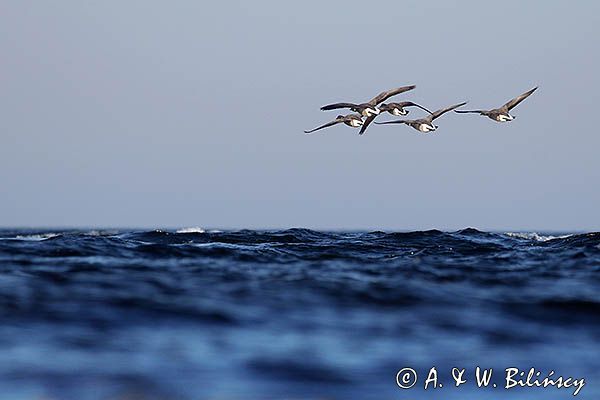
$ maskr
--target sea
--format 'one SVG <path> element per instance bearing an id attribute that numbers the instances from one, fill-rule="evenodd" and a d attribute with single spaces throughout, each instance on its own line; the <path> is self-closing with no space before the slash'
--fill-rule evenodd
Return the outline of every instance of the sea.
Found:
<path id="1" fill-rule="evenodd" d="M 156 230 L 128 230 L 0 229 L 0 400 L 53 400 L 340 399 L 533 400 L 600 399 L 600 233 L 486 232 L 470 228 L 451 232 L 435 230 L 404 232 L 329 232 L 304 229 L 219 231 L 191 228 Z"/>

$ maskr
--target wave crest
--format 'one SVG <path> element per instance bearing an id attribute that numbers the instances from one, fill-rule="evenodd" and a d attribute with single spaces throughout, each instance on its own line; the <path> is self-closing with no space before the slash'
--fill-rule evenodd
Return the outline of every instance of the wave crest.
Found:
<path id="1" fill-rule="evenodd" d="M 205 231 L 203 228 L 197 227 L 190 227 L 186 228 L 183 228 L 176 230 L 176 233 L 184 234 L 193 233 L 205 233 Z"/>
<path id="2" fill-rule="evenodd" d="M 549 235 L 542 235 L 535 232 L 506 232 L 505 235 L 514 238 L 519 239 L 532 240 L 542 242 L 558 239 L 562 239 L 567 238 L 573 236 L 573 234 L 569 234 L 557 236 Z"/>

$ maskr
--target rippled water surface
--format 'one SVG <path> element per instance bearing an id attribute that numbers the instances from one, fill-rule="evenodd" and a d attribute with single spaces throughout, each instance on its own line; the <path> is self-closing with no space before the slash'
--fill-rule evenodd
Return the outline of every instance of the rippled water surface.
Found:
<path id="1" fill-rule="evenodd" d="M 5 399 L 494 399 L 572 399 L 572 389 L 479 389 L 471 382 L 453 389 L 450 368 L 537 368 L 545 377 L 551 369 L 560 375 L 586 378 L 586 385 L 577 398 L 600 399 L 600 233 L 549 235 L 526 233 L 488 233 L 470 229 L 449 233 L 437 231 L 390 233 L 333 233 L 305 230 L 204 232 L 196 228 L 178 231 L 50 231 L 0 230 L 0 398 Z M 412 389 L 403 392 L 394 382 L 398 369 L 413 367 L 422 380 Z M 432 365 L 440 371 L 441 389 L 424 391 L 421 382 Z"/>

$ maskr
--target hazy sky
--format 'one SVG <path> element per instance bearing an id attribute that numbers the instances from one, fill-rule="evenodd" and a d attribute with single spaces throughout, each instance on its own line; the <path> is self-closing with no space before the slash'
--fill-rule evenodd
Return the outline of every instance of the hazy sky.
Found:
<path id="1" fill-rule="evenodd" d="M 24 2 L 0 1 L 0 226 L 49 226 L 267 228 L 303 227 L 325 229 L 456 229 L 472 226 L 482 229 L 600 230 L 600 132 L 596 124 L 600 98 L 600 3 L 596 1 L 394 1 L 378 2 L 326 1 L 105 1 Z M 364 137 L 346 126 L 337 126 L 308 137 L 301 131 L 328 121 L 338 113 L 319 111 L 320 105 L 338 101 L 366 101 L 384 89 L 416 83 L 417 89 L 398 99 L 409 99 L 434 109 L 469 99 L 471 107 L 495 107 L 538 84 L 541 89 L 515 109 L 516 121 L 501 125 L 481 116 L 449 114 L 437 120 L 440 130 L 425 136 L 406 126 L 372 126 Z"/>

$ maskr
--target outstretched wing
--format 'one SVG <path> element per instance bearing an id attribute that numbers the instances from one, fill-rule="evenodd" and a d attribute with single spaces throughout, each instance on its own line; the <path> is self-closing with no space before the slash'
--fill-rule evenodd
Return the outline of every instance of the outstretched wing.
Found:
<path id="1" fill-rule="evenodd" d="M 454 110 L 454 112 L 459 113 L 478 113 L 480 114 L 487 111 L 485 110 Z"/>
<path id="2" fill-rule="evenodd" d="M 536 91 L 538 87 L 536 87 L 526 92 L 504 104 L 502 108 L 506 108 L 510 110 L 516 106 L 521 102 L 531 95 L 534 91 Z"/>
<path id="3" fill-rule="evenodd" d="M 388 121 L 379 123 L 377 122 L 374 123 L 378 125 L 393 124 L 407 124 L 411 122 L 412 121 L 404 120 L 394 120 L 392 121 Z"/>
<path id="4" fill-rule="evenodd" d="M 323 106 L 320 109 L 323 111 L 338 109 L 345 108 L 350 108 L 359 106 L 357 104 L 349 103 L 333 103 L 335 104 L 331 104 Z"/>
<path id="5" fill-rule="evenodd" d="M 377 116 L 378 115 L 371 115 L 365 120 L 359 132 L 359 135 L 361 135 L 365 132 L 367 128 L 374 120 Z"/>
<path id="6" fill-rule="evenodd" d="M 310 130 L 305 130 L 304 133 L 306 134 L 310 134 L 317 131 L 343 122 L 343 119 L 337 119 Z"/>
<path id="7" fill-rule="evenodd" d="M 374 106 L 375 106 L 393 96 L 407 91 L 413 90 L 413 89 L 417 87 L 414 85 L 410 85 L 389 90 L 381 93 L 369 101 L 368 103 Z"/>
<path id="8" fill-rule="evenodd" d="M 453 110 L 466 104 L 467 104 L 467 102 L 463 102 L 463 103 L 458 104 L 442 109 L 438 110 L 434 112 L 427 118 L 431 121 L 432 121 L 449 111 Z"/>
<path id="9" fill-rule="evenodd" d="M 408 107 L 412 106 L 417 107 L 431 114 L 433 114 L 431 111 L 424 107 L 420 105 L 410 101 L 406 101 L 404 102 L 400 102 L 399 104 L 403 107 Z"/>

